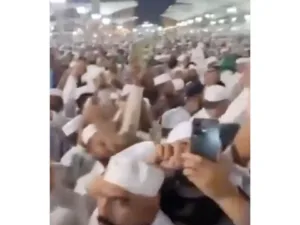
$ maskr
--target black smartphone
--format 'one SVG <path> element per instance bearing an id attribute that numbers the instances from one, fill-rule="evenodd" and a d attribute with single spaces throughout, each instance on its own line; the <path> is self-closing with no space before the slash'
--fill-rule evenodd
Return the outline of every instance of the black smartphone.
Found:
<path id="1" fill-rule="evenodd" d="M 218 120 L 210 119 L 194 119 L 192 124 L 191 147 L 191 152 L 199 155 L 208 159 L 212 161 L 218 161 L 221 152 L 226 149 L 228 145 L 232 143 L 239 129 L 239 124 L 219 124 Z"/>

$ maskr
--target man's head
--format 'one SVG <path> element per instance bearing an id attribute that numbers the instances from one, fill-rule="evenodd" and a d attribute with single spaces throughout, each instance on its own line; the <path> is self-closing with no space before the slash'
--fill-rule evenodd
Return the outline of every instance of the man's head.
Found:
<path id="1" fill-rule="evenodd" d="M 116 157 L 111 158 L 109 162 L 103 177 L 97 177 L 91 184 L 88 189 L 88 193 L 92 196 L 97 199 L 97 219 L 100 225 L 148 225 L 152 224 L 159 210 L 159 200 L 158 193 L 164 179 L 164 174 L 161 170 L 142 161 L 135 161 L 122 157 Z"/>
<path id="2" fill-rule="evenodd" d="M 218 85 L 214 85 L 207 87 L 204 92 L 204 99 L 203 106 L 207 112 L 211 117 L 212 118 L 218 118 L 222 115 L 224 114 L 227 109 L 229 104 L 227 92 L 225 87 Z"/>
<path id="3" fill-rule="evenodd" d="M 188 107 L 188 111 L 191 113 L 193 113 L 197 111 L 202 108 L 203 100 L 203 93 L 204 87 L 200 81 L 195 81 L 187 84 L 185 88 L 186 102 L 186 106 Z"/>
<path id="4" fill-rule="evenodd" d="M 210 86 L 215 84 L 219 82 L 220 80 L 220 70 L 218 66 L 214 64 L 213 64 L 209 66 L 205 74 L 204 78 L 204 82 L 205 86 Z"/>
<path id="5" fill-rule="evenodd" d="M 63 108 L 64 104 L 63 103 L 62 95 L 62 91 L 58 89 L 51 89 L 50 92 L 50 110 L 55 111 L 56 113 L 60 112 Z"/>

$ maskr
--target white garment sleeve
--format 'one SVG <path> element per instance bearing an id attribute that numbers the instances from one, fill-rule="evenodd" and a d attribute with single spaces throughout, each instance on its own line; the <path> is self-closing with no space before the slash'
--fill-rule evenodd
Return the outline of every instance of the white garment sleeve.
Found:
<path id="1" fill-rule="evenodd" d="M 75 99 L 75 93 L 77 86 L 76 78 L 75 77 L 70 75 L 67 80 L 66 84 L 63 90 L 63 101 L 65 105 L 70 99 Z"/>

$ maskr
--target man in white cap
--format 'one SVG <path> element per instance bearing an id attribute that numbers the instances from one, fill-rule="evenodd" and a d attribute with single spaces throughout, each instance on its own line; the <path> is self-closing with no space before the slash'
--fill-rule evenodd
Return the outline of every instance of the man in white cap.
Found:
<path id="1" fill-rule="evenodd" d="M 222 86 L 218 85 L 213 85 L 206 88 L 205 87 L 204 94 L 203 109 L 202 109 L 193 116 L 193 118 L 206 118 L 217 119 L 225 113 L 227 109 L 229 104 L 227 92 L 226 88 Z"/>
<path id="2" fill-rule="evenodd" d="M 103 176 L 98 177 L 89 185 L 88 192 L 89 194 L 97 199 L 97 208 L 94 212 L 90 220 L 89 225 L 96 225 L 100 224 L 105 225 L 140 225 L 144 224 L 155 225 L 172 225 L 172 223 L 169 219 L 163 212 L 159 210 L 159 191 L 164 180 L 164 172 L 158 168 L 141 161 L 134 161 L 125 157 L 112 157 Z"/>

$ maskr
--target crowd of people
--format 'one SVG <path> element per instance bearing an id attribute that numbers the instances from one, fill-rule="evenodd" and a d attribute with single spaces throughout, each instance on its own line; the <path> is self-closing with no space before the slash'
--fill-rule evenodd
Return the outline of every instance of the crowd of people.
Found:
<path id="1" fill-rule="evenodd" d="M 50 49 L 50 159 L 50 225 L 57 225 L 237 225 L 250 225 L 250 52 L 248 42 L 240 38 L 208 39 L 181 37 L 171 41 L 167 39 L 147 42 L 135 41 L 123 41 L 117 44 L 62 46 Z M 200 119 L 221 124 L 238 124 L 238 130 L 225 146 L 220 146 L 215 161 L 200 152 L 210 151 L 204 145 L 197 145 L 192 141 L 193 125 Z"/>

